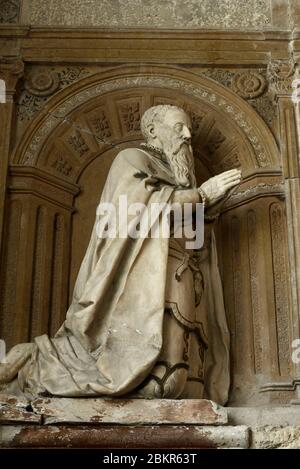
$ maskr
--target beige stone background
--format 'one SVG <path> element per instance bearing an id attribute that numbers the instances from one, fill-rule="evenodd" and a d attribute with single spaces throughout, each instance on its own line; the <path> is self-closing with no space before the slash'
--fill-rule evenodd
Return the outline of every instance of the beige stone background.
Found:
<path id="1" fill-rule="evenodd" d="M 300 367 L 292 361 L 292 341 L 300 337 L 300 251 L 299 106 L 292 100 L 293 84 L 299 73 L 300 41 L 300 3 L 296 0 L 163 0 L 64 0 L 0 0 L 0 77 L 6 82 L 7 104 L 0 104 L 0 238 L 1 242 L 0 337 L 6 340 L 8 347 L 46 332 L 52 335 L 63 321 L 79 266 L 88 242 L 96 206 L 109 167 L 118 150 L 140 143 L 139 121 L 144 109 L 155 103 L 176 103 L 186 109 L 192 117 L 198 182 L 226 169 L 241 167 L 244 178 L 243 183 L 224 206 L 217 229 L 218 248 L 231 341 L 232 379 L 229 406 L 290 406 L 292 402 L 299 402 Z M 280 446 L 280 421 L 271 422 Z M 256 437 L 256 442 L 272 437 L 263 429 Z M 294 447 L 298 438 L 297 430 L 292 430 Z"/>
<path id="2" fill-rule="evenodd" d="M 206 28 L 263 28 L 272 25 L 271 1 L 267 0 L 250 0 L 246 2 L 241 0 L 227 0 L 221 1 L 201 0 L 166 0 L 162 1 L 156 0 L 133 0 L 129 1 L 123 0 L 69 0 L 63 3 L 58 0 L 43 1 L 39 0 L 30 0 L 28 17 L 31 24 L 36 25 L 88 26 L 125 28 L 148 27 L 175 29 Z"/>

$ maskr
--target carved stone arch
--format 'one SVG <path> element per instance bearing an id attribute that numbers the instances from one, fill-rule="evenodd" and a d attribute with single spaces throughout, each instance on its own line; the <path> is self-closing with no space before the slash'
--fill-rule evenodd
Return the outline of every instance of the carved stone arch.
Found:
<path id="1" fill-rule="evenodd" d="M 196 155 L 201 156 L 211 174 L 239 165 L 249 173 L 254 173 L 258 169 L 274 169 L 279 167 L 279 155 L 275 140 L 267 126 L 249 104 L 237 95 L 214 81 L 174 67 L 158 66 L 143 66 L 119 67 L 83 79 L 54 96 L 47 104 L 43 112 L 33 121 L 21 143 L 16 149 L 13 159 L 14 164 L 40 167 L 55 174 L 55 162 L 48 158 L 49 153 L 58 154 L 59 168 L 65 168 L 65 176 L 73 183 L 91 160 L 109 148 L 128 141 L 141 139 L 139 128 L 139 119 L 144 110 L 155 103 L 175 103 L 185 108 L 191 115 L 194 126 L 194 146 Z M 64 152 L 64 162 L 60 154 Z"/>
<path id="2" fill-rule="evenodd" d="M 20 318 L 15 329 L 7 332 L 8 341 L 14 343 L 31 339 L 32 323 L 36 334 L 53 333 L 63 319 L 68 305 L 68 282 L 71 277 L 71 288 L 89 238 L 96 204 L 109 167 L 119 149 L 138 144 L 141 139 L 139 123 L 143 111 L 154 104 L 171 103 L 183 107 L 192 116 L 194 147 L 199 181 L 227 169 L 241 166 L 245 181 L 224 207 L 220 222 L 219 240 L 219 253 L 225 293 L 225 303 L 232 339 L 232 383 L 231 402 L 245 404 L 257 398 L 260 382 L 275 380 L 283 372 L 289 373 L 290 365 L 287 361 L 286 343 L 281 345 L 276 326 L 288 317 L 288 304 L 281 299 L 288 289 L 288 284 L 280 285 L 275 268 L 286 269 L 284 247 L 273 241 L 276 251 L 272 249 L 272 225 L 276 217 L 269 217 L 269 208 L 273 203 L 284 204 L 277 198 L 283 196 L 279 151 L 271 131 L 250 105 L 236 94 L 212 80 L 175 67 L 137 65 L 116 67 L 85 78 L 54 95 L 32 122 L 13 154 L 10 181 L 9 208 L 12 214 L 7 226 L 8 238 L 15 240 L 8 247 L 2 301 L 4 305 L 4 319 L 16 313 Z M 16 269 L 23 273 L 24 281 L 13 300 L 9 294 L 9 286 L 17 282 Z M 275 236 L 285 237 L 284 217 L 282 209 L 281 224 L 277 223 Z M 275 365 L 272 360 L 281 346 L 285 363 Z M 24 228 L 19 237 L 8 234 L 21 224 Z M 262 343 L 269 344 L 262 353 Z M 45 227 L 39 226 L 42 219 Z"/>

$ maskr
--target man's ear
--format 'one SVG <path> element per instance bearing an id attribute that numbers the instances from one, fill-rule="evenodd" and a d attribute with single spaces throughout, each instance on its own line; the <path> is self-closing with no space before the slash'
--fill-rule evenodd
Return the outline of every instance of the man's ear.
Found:
<path id="1" fill-rule="evenodd" d="M 149 124 L 148 127 L 148 131 L 152 138 L 155 138 L 156 136 L 155 128 L 154 124 Z"/>

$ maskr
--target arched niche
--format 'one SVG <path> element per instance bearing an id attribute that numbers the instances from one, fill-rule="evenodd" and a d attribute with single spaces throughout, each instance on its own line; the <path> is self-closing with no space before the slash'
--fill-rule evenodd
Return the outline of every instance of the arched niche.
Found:
<path id="1" fill-rule="evenodd" d="M 141 140 L 139 125 L 141 116 L 146 109 L 154 104 L 169 103 L 183 107 L 191 116 L 193 124 L 193 144 L 196 161 L 196 169 L 199 182 L 226 169 L 241 167 L 244 177 L 243 183 L 231 201 L 225 205 L 220 224 L 218 242 L 225 293 L 225 301 L 232 338 L 232 387 L 231 399 L 232 403 L 249 403 L 253 399 L 260 402 L 259 387 L 264 381 L 288 375 L 291 370 L 283 352 L 283 366 L 273 362 L 272 355 L 280 356 L 280 343 L 277 322 L 288 315 L 288 305 L 276 309 L 276 269 L 281 264 L 276 262 L 273 248 L 278 246 L 278 233 L 272 241 L 272 223 L 281 217 L 280 236 L 285 239 L 285 221 L 282 202 L 277 200 L 282 194 L 279 152 L 273 136 L 264 122 L 245 100 L 212 80 L 177 67 L 145 66 L 116 67 L 83 79 L 53 96 L 33 121 L 13 154 L 10 183 L 10 198 L 8 203 L 18 206 L 18 212 L 8 222 L 8 234 L 13 225 L 26 221 L 26 230 L 7 254 L 6 263 L 18 255 L 21 270 L 27 268 L 27 280 L 16 297 L 14 305 L 17 312 L 16 333 L 11 336 L 11 342 L 29 339 L 38 333 L 53 332 L 63 319 L 68 303 L 68 283 L 70 278 L 71 289 L 89 239 L 97 203 L 112 160 L 122 148 L 138 145 Z M 30 246 L 31 253 L 24 261 L 20 248 L 26 244 Z M 9 303 L 5 311 L 9 314 L 13 306 L 12 301 L 3 299 Z M 286 269 L 283 246 L 281 268 Z M 264 281 L 267 285 L 267 293 L 260 289 Z M 254 323 L 261 311 L 259 327 Z M 58 257 L 55 242 L 61 251 Z M 13 274 L 6 282 L 12 283 Z M 240 359 L 241 350 L 246 358 Z M 278 311 L 284 317 L 278 318 Z M 268 353 L 262 357 L 262 350 Z"/>
<path id="2" fill-rule="evenodd" d="M 83 79 L 57 94 L 46 104 L 44 109 L 32 123 L 13 155 L 13 163 L 39 167 L 60 176 L 53 156 L 62 152 L 69 170 L 65 170 L 63 176 L 69 180 L 76 181 L 86 165 L 109 147 L 140 138 L 139 121 L 141 115 L 149 106 L 160 103 L 175 103 L 185 109 L 192 117 L 194 129 L 194 146 L 196 155 L 200 155 L 210 172 L 215 173 L 225 168 L 240 165 L 248 172 L 255 172 L 258 168 L 279 168 L 279 152 L 272 134 L 264 122 L 248 103 L 234 93 L 214 81 L 180 69 L 158 66 L 120 67 Z"/>

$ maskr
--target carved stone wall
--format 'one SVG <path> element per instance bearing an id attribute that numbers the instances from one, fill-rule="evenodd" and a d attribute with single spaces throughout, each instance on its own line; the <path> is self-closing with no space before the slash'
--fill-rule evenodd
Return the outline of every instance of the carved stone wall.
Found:
<path id="1" fill-rule="evenodd" d="M 254 0 L 247 2 L 240 0 L 235 0 L 216 2 L 209 0 L 165 0 L 161 2 L 154 0 L 147 2 L 143 0 L 133 0 L 129 2 L 122 0 L 90 0 L 83 2 L 79 0 L 67 0 L 63 4 L 58 0 L 52 0 L 49 12 L 49 2 L 42 0 L 31 0 L 29 16 L 31 24 L 40 25 L 94 26 L 103 27 L 141 27 L 148 28 L 150 23 L 157 28 L 199 28 L 203 27 L 210 28 L 263 28 L 271 24 L 271 6 L 269 0 Z"/>
<path id="2" fill-rule="evenodd" d="M 272 2 L 257 2 L 256 14 L 246 15 L 249 28 L 258 27 L 265 32 L 205 32 L 136 31 L 117 32 L 37 28 L 10 25 L 0 31 L 0 55 L 9 48 L 9 56 L 0 60 L 0 78 L 4 77 L 8 91 L 4 114 L 0 112 L 0 209 L 0 225 L 4 222 L 1 262 L 0 321 L 0 338 L 5 338 L 8 346 L 46 332 L 53 334 L 64 319 L 77 272 L 89 239 L 96 208 L 107 173 L 119 149 L 136 145 L 141 141 L 139 125 L 141 115 L 151 104 L 176 103 L 191 114 L 198 183 L 212 175 L 234 167 L 241 167 L 244 181 L 226 203 L 217 228 L 217 240 L 231 340 L 231 361 L 232 385 L 230 400 L 231 405 L 257 404 L 268 402 L 285 403 L 297 398 L 300 370 L 291 360 L 292 341 L 299 337 L 300 252 L 298 134 L 299 110 L 291 100 L 292 84 L 300 55 L 300 41 L 295 30 L 292 46 L 289 34 L 282 31 L 272 32 L 271 27 L 285 28 L 284 2 L 277 0 Z M 30 11 L 38 22 L 55 21 L 55 7 L 47 18 L 37 7 Z M 206 27 L 223 27 L 216 9 Z M 233 27 L 239 19 L 229 15 L 224 21 Z M 28 13 L 23 2 L 21 20 L 26 21 Z M 251 2 L 239 2 L 240 6 L 248 9 Z M 132 21 L 123 15 L 115 21 Z M 290 1 L 290 13 L 298 4 Z M 167 25 L 156 23 L 156 30 Z M 201 15 L 197 14 L 196 20 L 201 24 Z M 188 26 L 196 27 L 193 18 Z"/>
<path id="3" fill-rule="evenodd" d="M 200 0 L 166 0 L 162 3 L 157 0 L 146 1 L 142 0 L 98 0 L 67 0 L 62 3 L 58 0 L 52 0 L 50 5 L 46 0 L 32 0 L 23 2 L 22 13 L 22 20 L 29 24 L 40 26 L 66 26 L 112 28 L 147 28 L 151 27 L 157 29 L 196 29 L 200 28 L 211 29 L 254 30 L 263 30 L 279 28 L 284 29 L 292 29 L 300 22 L 300 9 L 298 0 L 224 0 L 220 1 Z M 8 3 L 17 3 L 16 0 L 3 0 Z"/>
<path id="4" fill-rule="evenodd" d="M 261 388 L 266 382 L 277 381 L 282 378 L 288 380 L 292 372 L 291 349 L 292 338 L 289 314 L 290 308 L 289 300 L 290 288 L 287 261 L 286 222 L 284 215 L 284 206 L 279 193 L 277 197 L 271 195 L 262 197 L 256 194 L 252 200 L 226 212 L 222 216 L 219 236 L 223 239 L 219 252 L 222 257 L 223 271 L 223 281 L 226 307 L 229 314 L 229 326 L 231 337 L 232 383 L 231 405 L 246 400 L 251 404 L 266 401 L 265 393 L 257 394 L 256 390 Z"/>
<path id="5" fill-rule="evenodd" d="M 246 72 L 232 72 L 233 76 L 227 89 L 202 73 L 189 72 L 171 67 L 153 66 L 140 71 L 138 67 L 119 67 L 100 72 L 81 73 L 66 87 L 61 85 L 61 77 L 65 75 L 61 69 L 30 69 L 19 97 L 19 119 L 17 131 L 17 141 L 12 156 L 12 166 L 9 186 L 11 207 L 6 230 L 13 230 L 21 224 L 20 217 L 27 227 L 14 242 L 7 245 L 3 285 L 4 319 L 16 310 L 18 316 L 17 327 L 6 335 L 13 342 L 30 339 L 44 332 L 53 333 L 63 318 L 76 276 L 89 239 L 96 207 L 110 164 L 120 149 L 137 144 L 141 141 L 139 126 L 141 115 L 150 105 L 162 103 L 177 103 L 190 113 L 193 123 L 193 141 L 199 182 L 220 171 L 234 167 L 241 167 L 244 175 L 244 183 L 226 204 L 219 231 L 220 255 L 223 276 L 226 306 L 232 338 L 232 403 L 263 402 L 268 398 L 259 393 L 260 386 L 267 382 L 289 376 L 291 372 L 289 330 L 287 319 L 289 308 L 284 299 L 288 294 L 288 286 L 285 219 L 282 198 L 284 192 L 278 148 L 269 128 L 245 100 L 262 95 L 266 88 L 266 80 L 262 74 Z M 34 121 L 20 118 L 25 93 L 31 96 L 43 92 L 46 84 L 51 88 L 50 96 L 43 96 L 47 112 L 37 109 L 33 110 Z M 13 299 L 7 294 L 9 287 L 17 278 L 16 266 L 20 262 L 26 264 L 26 281 Z M 27 243 L 26 256 L 20 255 Z M 7 241 L 16 235 L 7 233 Z M 78 198 L 72 198 L 80 190 Z"/>
<path id="6" fill-rule="evenodd" d="M 11 168 L 10 175 L 9 196 L 6 207 L 7 218 L 4 246 L 4 255 L 1 272 L 1 306 L 0 329 L 8 345 L 31 340 L 35 336 L 45 333 L 55 334 L 64 319 L 68 304 L 68 297 L 71 217 L 73 209 L 73 197 L 78 191 L 77 187 L 68 183 L 60 184 L 56 179 L 37 170 L 19 167 Z"/>

